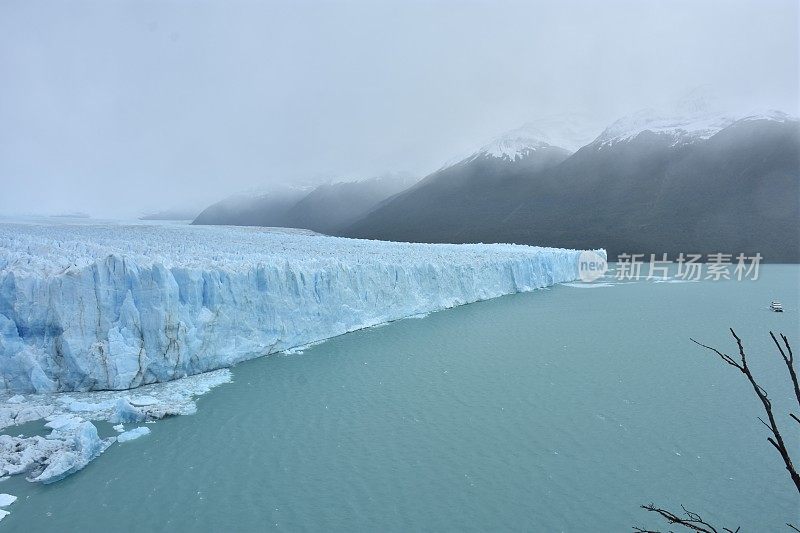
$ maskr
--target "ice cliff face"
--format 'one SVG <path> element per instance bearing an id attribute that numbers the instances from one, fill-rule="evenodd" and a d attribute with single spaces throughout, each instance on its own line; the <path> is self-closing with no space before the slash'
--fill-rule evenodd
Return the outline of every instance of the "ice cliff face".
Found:
<path id="1" fill-rule="evenodd" d="M 0 373 L 3 389 L 18 392 L 39 392 L 126 389 L 203 372 L 391 320 L 576 279 L 578 275 L 578 251 L 507 245 L 433 245 L 366 241 L 272 231 L 262 228 L 157 226 L 28 225 L 0 224 Z"/>

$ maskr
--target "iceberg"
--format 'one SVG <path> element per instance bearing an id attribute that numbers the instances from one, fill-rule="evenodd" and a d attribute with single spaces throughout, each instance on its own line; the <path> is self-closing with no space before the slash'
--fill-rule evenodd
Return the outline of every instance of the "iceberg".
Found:
<path id="1" fill-rule="evenodd" d="M 0 389 L 10 393 L 40 393 L 130 389 L 232 366 L 237 362 L 301 346 L 369 326 L 513 293 L 533 290 L 579 279 L 578 258 L 581 251 L 502 244 L 415 244 L 349 239 L 260 228 L 183 226 L 27 224 L 0 224 Z M 170 413 L 150 413 L 154 408 L 131 399 L 115 399 L 114 406 L 73 405 L 75 411 L 99 408 L 116 413 L 115 422 L 133 422 Z"/>

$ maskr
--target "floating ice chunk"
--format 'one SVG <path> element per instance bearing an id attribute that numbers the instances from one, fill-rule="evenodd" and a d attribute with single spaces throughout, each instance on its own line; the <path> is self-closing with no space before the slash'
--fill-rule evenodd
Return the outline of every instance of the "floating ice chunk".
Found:
<path id="1" fill-rule="evenodd" d="M 127 431 L 117 436 L 117 441 L 120 443 L 131 441 L 150 433 L 150 428 L 142 426 L 136 428 L 132 430 Z"/>
<path id="2" fill-rule="evenodd" d="M 0 507 L 5 507 L 12 504 L 17 500 L 16 496 L 4 493 L 0 494 Z"/>
<path id="3" fill-rule="evenodd" d="M 125 398 L 121 398 L 116 402 L 114 414 L 112 416 L 110 420 L 111 422 L 124 423 L 130 423 L 143 421 L 146 417 L 143 411 L 132 404 L 127 397 Z"/>
<path id="4" fill-rule="evenodd" d="M 98 435 L 96 428 L 92 423 L 72 415 L 60 415 L 53 418 L 45 425 L 53 430 L 47 437 L 34 436 L 29 438 L 0 435 L 0 473 L 7 475 L 27 473 L 29 481 L 51 483 L 81 469 L 101 453 L 112 443 L 112 439 L 101 439 Z"/>
<path id="5" fill-rule="evenodd" d="M 123 432 L 124 430 L 124 425 L 122 424 L 119 424 L 112 426 L 115 431 L 119 433 Z"/>
<path id="6" fill-rule="evenodd" d="M 181 407 L 168 403 L 164 403 L 151 398 L 152 402 L 148 402 L 143 405 L 139 405 L 127 397 L 119 399 L 116 403 L 114 412 L 110 419 L 111 423 L 131 423 L 156 420 L 170 416 L 180 415 L 186 413 Z"/>
<path id="7" fill-rule="evenodd" d="M 11 512 L 0 509 L 0 520 L 1 520 L 11 513 Z"/>
<path id="8" fill-rule="evenodd" d="M 39 473 L 30 477 L 30 481 L 38 481 L 46 484 L 59 480 L 83 468 L 92 460 L 99 455 L 112 443 L 114 439 L 100 439 L 96 427 L 90 422 L 77 417 L 60 416 L 51 421 L 48 426 L 53 427 L 51 434 L 47 436 L 46 440 L 57 441 L 62 445 L 55 449 L 43 462 L 44 470 Z"/>

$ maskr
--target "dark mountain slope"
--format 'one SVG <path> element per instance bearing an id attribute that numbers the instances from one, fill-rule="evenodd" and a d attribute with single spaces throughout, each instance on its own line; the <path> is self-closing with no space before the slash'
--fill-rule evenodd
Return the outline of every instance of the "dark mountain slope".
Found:
<path id="1" fill-rule="evenodd" d="M 741 120 L 705 140 L 677 144 L 671 136 L 646 131 L 622 142 L 589 144 L 555 167 L 522 171 L 507 162 L 452 167 L 431 176 L 406 193 L 402 193 L 348 228 L 347 236 L 429 242 L 509 242 L 579 248 L 606 247 L 611 258 L 620 253 L 761 253 L 769 261 L 800 261 L 800 128 L 797 121 Z M 446 181 L 436 175 L 442 173 L 451 174 Z"/>
<path id="2" fill-rule="evenodd" d="M 377 209 L 341 233 L 348 236 L 394 240 L 417 240 L 423 242 L 473 242 L 472 235 L 481 230 L 480 225 L 498 226 L 509 213 L 507 209 L 498 209 L 498 206 L 507 206 L 518 196 L 519 192 L 527 190 L 536 175 L 561 163 L 569 156 L 569 152 L 560 148 L 547 146 L 538 148 L 513 161 L 484 154 L 479 154 L 454 165 L 437 171 L 406 191 L 390 199 Z"/>

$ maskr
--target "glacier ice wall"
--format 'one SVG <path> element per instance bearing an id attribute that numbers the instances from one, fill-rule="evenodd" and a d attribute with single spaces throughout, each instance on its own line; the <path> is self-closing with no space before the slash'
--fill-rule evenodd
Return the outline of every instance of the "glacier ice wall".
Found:
<path id="1" fill-rule="evenodd" d="M 578 279 L 578 251 L 510 245 L 431 245 L 357 240 L 255 228 L 177 226 L 63 225 L 0 224 L 0 373 L 3 389 L 18 392 L 80 391 L 130 388 L 230 366 L 240 361 L 283 350 L 383 322 Z"/>

